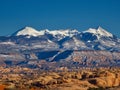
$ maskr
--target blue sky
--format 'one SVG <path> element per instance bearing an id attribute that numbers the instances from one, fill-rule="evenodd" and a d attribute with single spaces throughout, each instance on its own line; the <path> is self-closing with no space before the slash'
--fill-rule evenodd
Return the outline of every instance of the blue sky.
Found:
<path id="1" fill-rule="evenodd" d="M 67 28 L 73 29 L 77 29 L 80 31 L 87 30 L 85 29 L 91 28 L 89 27 L 96 28 L 97 26 L 101 26 L 110 32 L 120 37 L 120 0 L 0 0 L 0 35 L 9 35 L 23 27 L 28 26 L 34 27 L 34 28 L 39 30 L 48 28 L 49 29 L 69 29 Z"/>

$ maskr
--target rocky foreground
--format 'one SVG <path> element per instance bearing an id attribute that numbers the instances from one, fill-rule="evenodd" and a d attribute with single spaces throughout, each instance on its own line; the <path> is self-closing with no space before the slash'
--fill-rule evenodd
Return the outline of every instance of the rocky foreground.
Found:
<path id="1" fill-rule="evenodd" d="M 19 67 L 8 67 L 10 68 L 4 67 L 0 67 L 0 90 L 120 90 L 119 88 L 120 84 L 120 69 L 118 68 L 91 68 L 93 69 L 87 68 L 76 70 L 71 71 L 73 70 L 52 71 L 43 71 L 38 69 L 34 69 Z"/>

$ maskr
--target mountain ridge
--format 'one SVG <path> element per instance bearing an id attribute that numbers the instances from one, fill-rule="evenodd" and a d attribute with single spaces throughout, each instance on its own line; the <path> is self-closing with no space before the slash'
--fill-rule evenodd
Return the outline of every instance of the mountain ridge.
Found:
<path id="1" fill-rule="evenodd" d="M 44 35 L 45 33 L 49 33 L 54 35 L 59 34 L 67 35 L 67 36 L 71 33 L 77 32 L 75 33 L 82 33 L 75 29 L 65 29 L 51 30 L 47 29 L 41 30 L 37 30 L 31 27 L 27 26 L 23 28 L 17 31 L 10 36 L 14 36 L 27 35 L 34 36 Z M 95 29 L 96 28 L 90 28 L 87 30 L 81 32 L 85 32 L 83 33 L 88 32 L 96 34 L 99 34 L 105 36 L 106 33 L 106 36 L 111 36 L 112 38 L 112 34 L 108 32 L 100 26 L 99 27 Z M 36 32 L 36 35 L 35 34 Z"/>
<path id="2" fill-rule="evenodd" d="M 10 36 L 8 37 L 1 37 L 0 39 L 0 43 L 2 46 L 4 42 L 5 43 L 10 42 L 14 44 L 12 45 L 16 45 L 19 50 L 20 47 L 24 47 L 24 49 L 38 49 L 40 48 L 44 50 L 48 49 L 49 50 L 54 50 L 58 49 L 67 50 L 104 50 L 113 51 L 115 50 L 120 51 L 120 39 L 116 36 L 111 33 L 106 31 L 106 30 L 99 26 L 99 27 L 95 29 L 93 28 L 89 28 L 88 30 L 80 32 L 75 29 L 71 30 L 70 29 L 60 30 L 47 30 L 49 29 L 41 30 L 39 31 L 31 27 L 29 27 L 27 26 L 17 31 Z"/>
<path id="3" fill-rule="evenodd" d="M 31 27 L 26 27 L 22 29 L 21 29 L 10 36 L 0 36 L 0 58 L 2 62 L 10 62 L 12 63 L 7 65 L 17 65 L 24 66 L 28 67 L 35 66 L 39 67 L 38 63 L 35 62 L 39 62 L 44 59 L 46 63 L 52 62 L 55 62 L 55 68 L 57 64 L 59 67 L 63 66 L 67 66 L 71 68 L 73 68 L 69 65 L 72 65 L 76 67 L 91 66 L 115 66 L 119 66 L 120 54 L 120 39 L 116 36 L 111 33 L 107 32 L 104 28 L 99 27 L 95 29 L 91 29 L 91 28 L 85 31 L 80 32 L 74 29 L 75 30 L 68 30 L 70 29 L 62 30 L 53 30 L 51 31 L 47 29 L 39 31 Z M 44 66 L 44 63 L 39 63 L 41 66 L 46 68 L 46 64 Z M 49 69 L 49 64 L 48 67 L 47 69 Z M 33 62 L 33 64 L 29 63 Z"/>

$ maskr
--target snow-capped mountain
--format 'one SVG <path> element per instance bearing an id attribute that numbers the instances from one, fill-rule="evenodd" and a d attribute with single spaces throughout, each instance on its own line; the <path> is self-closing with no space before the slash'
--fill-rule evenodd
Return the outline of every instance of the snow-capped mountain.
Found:
<path id="1" fill-rule="evenodd" d="M 22 36 L 26 35 L 31 36 L 39 36 L 47 34 L 50 34 L 54 36 L 60 35 L 63 36 L 70 36 L 71 37 L 76 34 L 79 33 L 77 30 L 72 30 L 68 29 L 64 30 L 47 30 L 49 29 L 41 30 L 39 31 L 31 27 L 27 27 L 23 28 L 12 34 L 14 36 Z"/>
<path id="2" fill-rule="evenodd" d="M 43 33 L 41 33 L 33 28 L 31 27 L 26 27 L 22 29 L 21 29 L 11 35 L 18 36 L 23 35 L 36 36 L 43 35 Z"/>
<path id="3" fill-rule="evenodd" d="M 14 43 L 14 47 L 16 44 L 16 48 L 21 49 L 20 47 L 25 50 L 26 49 L 35 49 L 52 50 L 52 49 L 57 50 L 61 49 L 64 50 L 108 50 L 113 51 L 115 50 L 120 51 L 120 39 L 118 38 L 114 35 L 109 32 L 108 32 L 104 29 L 101 27 L 96 28 L 98 29 L 91 28 L 85 31 L 81 32 L 78 31 L 74 29 L 74 30 L 67 29 L 65 30 L 49 30 L 47 29 L 43 30 L 39 30 L 39 31 L 31 27 L 26 27 L 24 28 L 19 30 L 11 35 L 12 36 L 6 37 L 0 37 L 0 42 L 2 46 L 3 44 L 3 42 L 10 42 Z"/>
<path id="4" fill-rule="evenodd" d="M 52 34 L 54 36 L 59 35 L 64 36 L 68 36 L 72 37 L 73 36 L 82 33 L 76 30 L 77 29 L 72 30 L 68 29 L 62 30 L 49 30 L 47 29 L 43 30 L 39 30 L 39 31 L 31 27 L 27 27 L 29 26 L 26 27 L 21 29 L 12 34 L 13 37 L 13 35 L 16 36 L 22 36 L 26 35 L 31 36 L 39 36 L 47 34 Z M 103 36 L 108 37 L 112 37 L 114 36 L 110 33 L 106 31 L 106 30 L 99 26 L 97 29 L 91 28 L 88 29 L 88 30 L 81 32 L 84 33 L 91 33 L 97 36 L 98 37 Z"/>
<path id="5" fill-rule="evenodd" d="M 5 60 L 15 61 L 13 64 L 15 64 L 16 65 L 20 64 L 21 65 L 28 65 L 30 60 L 35 61 L 43 60 L 50 61 L 63 62 L 63 64 L 67 61 L 73 62 L 73 63 L 78 61 L 80 64 L 77 66 L 82 65 L 82 66 L 86 63 L 91 63 L 91 65 L 95 65 L 96 63 L 100 65 L 102 65 L 106 62 L 107 64 L 105 65 L 111 65 L 111 63 L 114 65 L 118 65 L 117 62 L 119 62 L 120 58 L 120 39 L 111 33 L 107 31 L 101 27 L 96 28 L 98 29 L 91 28 L 85 31 L 81 32 L 80 32 L 76 30 L 72 30 L 68 29 L 64 30 L 47 30 L 49 29 L 41 30 L 37 30 L 31 27 L 26 27 L 22 29 L 21 29 L 14 33 L 10 36 L 0 36 L 0 57 L 1 59 L 7 61 Z M 16 63 L 16 59 L 18 63 L 19 64 L 17 64 L 14 63 Z M 18 61 L 23 60 L 20 62 Z M 116 61 L 114 60 L 118 60 L 119 61 Z M 26 60 L 25 62 L 23 61 Z M 98 61 L 101 60 L 100 62 Z M 113 61 L 109 61 L 112 60 L 113 60 Z"/>
<path id="6" fill-rule="evenodd" d="M 98 40 L 100 37 L 112 37 L 114 36 L 110 33 L 106 31 L 106 30 L 99 26 L 97 29 L 91 28 L 87 29 L 89 30 L 83 31 L 83 33 L 91 33 L 97 36 Z"/>

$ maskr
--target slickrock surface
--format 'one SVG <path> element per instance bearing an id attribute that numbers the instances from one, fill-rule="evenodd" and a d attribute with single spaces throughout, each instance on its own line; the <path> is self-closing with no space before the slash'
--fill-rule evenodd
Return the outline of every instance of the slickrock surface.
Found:
<path id="1" fill-rule="evenodd" d="M 101 68 L 97 69 L 95 68 L 89 69 L 91 68 L 82 69 L 71 71 L 44 71 L 37 69 L 33 69 L 21 67 L 8 67 L 10 68 L 4 67 L 0 67 L 0 90 L 119 90 L 120 82 L 120 69 L 118 68 Z"/>

